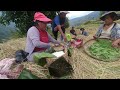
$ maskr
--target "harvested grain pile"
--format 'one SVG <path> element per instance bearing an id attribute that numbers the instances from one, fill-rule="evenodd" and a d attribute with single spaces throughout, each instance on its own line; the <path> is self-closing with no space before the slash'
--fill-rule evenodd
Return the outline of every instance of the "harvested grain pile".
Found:
<path id="1" fill-rule="evenodd" d="M 70 62 L 72 66 L 74 71 L 72 75 L 72 76 L 68 77 L 70 78 L 75 79 L 114 79 L 119 78 L 120 80 L 120 60 L 113 62 L 107 62 L 99 61 L 90 57 L 84 52 L 83 48 L 79 48 L 81 49 L 73 49 L 72 54 L 72 58 L 71 56 Z M 6 43 L 0 44 L 0 49 L 1 47 L 0 54 L 0 59 L 3 59 L 10 56 L 11 57 L 13 57 L 14 50 L 15 51 L 19 49 L 25 48 L 25 38 L 22 39 L 12 40 Z M 96 25 L 95 24 L 91 25 L 91 24 L 89 25 L 84 25 L 85 29 L 88 31 L 89 35 L 89 36 L 85 37 L 87 36 L 80 35 L 79 28 L 77 29 L 75 29 L 78 35 L 77 37 L 82 38 L 83 38 L 84 41 L 82 42 L 85 42 L 90 39 L 92 39 L 93 35 L 95 34 L 97 30 L 99 25 L 94 26 Z M 37 65 L 33 65 L 32 67 L 31 63 L 28 64 L 24 63 L 27 67 L 32 69 L 34 71 L 35 71 L 36 75 L 40 77 L 46 78 L 47 72 L 47 70 L 43 70 L 43 67 L 42 69 Z M 41 70 L 46 72 L 42 75 L 41 73 Z M 69 78 L 67 77 L 61 77 L 64 78 Z M 68 31 L 67 29 L 66 31 Z M 33 69 L 31 68 L 35 68 Z"/>
<path id="2" fill-rule="evenodd" d="M 21 38 L 17 39 L 13 39 L 8 41 L 4 43 L 0 43 L 0 60 L 4 59 L 5 58 L 14 58 L 14 55 L 17 50 L 22 49 L 24 50 L 25 46 L 25 44 L 26 38 Z"/>
<path id="3" fill-rule="evenodd" d="M 48 69 L 46 69 L 41 66 L 34 64 L 36 63 L 30 62 L 25 62 L 21 64 L 25 66 L 23 67 L 29 70 L 35 75 L 42 79 L 46 79 L 49 78 L 49 74 Z"/>
<path id="4" fill-rule="evenodd" d="M 115 79 L 120 78 L 120 60 L 113 62 L 107 62 L 99 61 L 91 57 L 90 57 L 85 53 L 83 48 L 79 48 L 81 49 L 73 49 L 72 56 L 72 58 L 70 62 L 74 70 L 74 72 L 72 78 L 73 79 Z M 82 38 L 83 38 L 84 42 L 83 40 L 84 44 L 87 40 L 92 39 L 94 34 L 95 34 L 96 30 L 95 28 L 90 35 L 88 37 L 80 35 L 77 37 Z"/>

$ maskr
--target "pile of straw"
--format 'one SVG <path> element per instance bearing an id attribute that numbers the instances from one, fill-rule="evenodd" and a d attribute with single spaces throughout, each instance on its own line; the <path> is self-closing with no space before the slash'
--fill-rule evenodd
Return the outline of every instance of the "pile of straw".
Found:
<path id="1" fill-rule="evenodd" d="M 74 72 L 72 76 L 72 79 L 115 79 L 120 78 L 120 60 L 113 62 L 107 62 L 99 61 L 87 55 L 84 51 L 83 47 L 79 49 L 74 49 L 72 54 L 72 58 L 70 62 L 74 70 Z M 84 41 L 85 42 L 90 39 L 92 39 L 94 34 L 95 34 L 96 30 L 94 29 L 89 36 L 86 37 L 86 36 L 79 35 L 78 37 L 83 39 Z"/>
<path id="2" fill-rule="evenodd" d="M 69 60 L 71 60 L 68 62 L 70 62 L 74 70 L 73 75 L 72 73 L 72 77 L 71 75 L 70 78 L 75 79 L 113 79 L 120 78 L 120 60 L 113 62 L 107 62 L 99 61 L 90 57 L 84 52 L 83 48 L 79 48 L 81 49 L 73 49 L 72 56 Z M 19 49 L 24 49 L 25 47 L 25 45 L 26 41 L 25 43 L 26 38 L 22 38 L 24 39 L 9 40 L 11 41 L 1 44 L 0 45 L 0 60 L 1 60 L 7 57 L 12 58 L 14 57 L 14 52 Z M 48 70 L 35 64 L 28 62 L 24 62 L 26 63 L 22 63 L 24 64 L 26 68 L 30 69 L 34 74 L 42 78 L 52 78 L 54 77 L 50 77 L 49 74 Z M 78 36 L 76 37 L 81 38 L 85 41 L 82 42 L 85 42 L 93 37 L 93 36 L 96 32 L 98 28 L 99 25 L 94 26 L 96 25 L 95 24 L 91 25 L 92 24 L 84 26 L 86 30 L 87 32 L 88 30 L 89 36 L 85 37 L 87 36 L 80 35 L 79 27 L 78 29 L 74 29 L 77 31 L 78 35 Z M 69 30 L 65 30 L 68 32 L 69 32 Z"/>

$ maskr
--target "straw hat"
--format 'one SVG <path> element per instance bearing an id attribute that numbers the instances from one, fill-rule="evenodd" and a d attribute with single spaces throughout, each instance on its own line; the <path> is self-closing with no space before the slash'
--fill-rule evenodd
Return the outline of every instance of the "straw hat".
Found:
<path id="1" fill-rule="evenodd" d="M 112 11 L 107 11 L 99 18 L 104 21 L 104 20 L 107 15 L 113 15 L 114 19 L 113 18 L 114 22 L 116 20 L 118 20 L 118 16 L 117 16 L 116 12 Z"/>

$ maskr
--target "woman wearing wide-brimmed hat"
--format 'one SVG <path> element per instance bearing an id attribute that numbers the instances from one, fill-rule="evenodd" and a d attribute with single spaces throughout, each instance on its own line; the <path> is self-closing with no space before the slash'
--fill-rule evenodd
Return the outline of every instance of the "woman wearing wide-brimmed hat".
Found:
<path id="1" fill-rule="evenodd" d="M 48 48 L 52 46 L 53 45 L 49 43 L 51 42 L 55 44 L 60 44 L 60 42 L 59 42 L 52 37 L 46 30 L 47 26 L 47 24 L 52 22 L 52 20 L 46 17 L 43 13 L 39 12 L 36 12 L 34 16 L 34 26 L 30 27 L 27 33 L 27 35 L 26 46 L 25 51 L 29 53 L 28 57 L 26 58 L 30 61 L 34 61 L 33 58 L 34 54 L 38 52 L 39 52 L 39 53 L 44 51 Z"/>
<path id="2" fill-rule="evenodd" d="M 112 40 L 113 42 L 112 41 L 112 46 L 117 47 L 118 47 L 118 46 L 120 42 L 120 24 L 119 24 L 113 21 L 119 20 L 118 19 L 118 18 L 117 14 L 113 11 L 108 11 L 110 12 L 105 12 L 100 18 L 103 22 L 104 20 L 104 24 L 101 25 L 98 30 L 95 36 L 93 37 L 96 38 L 100 38 L 98 37 L 103 38 L 108 38 Z"/>

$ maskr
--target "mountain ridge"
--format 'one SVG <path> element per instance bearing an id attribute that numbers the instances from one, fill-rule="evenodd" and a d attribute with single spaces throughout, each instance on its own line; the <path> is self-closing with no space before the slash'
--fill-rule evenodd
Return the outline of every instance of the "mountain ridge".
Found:
<path id="1" fill-rule="evenodd" d="M 95 11 L 87 15 L 80 17 L 74 18 L 69 20 L 70 26 L 77 26 L 81 24 L 82 23 L 86 22 L 90 20 L 94 20 L 99 18 L 100 16 L 100 11 Z"/>

